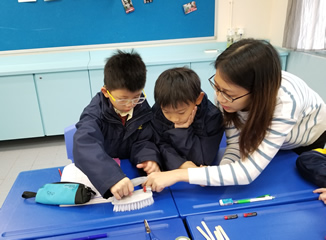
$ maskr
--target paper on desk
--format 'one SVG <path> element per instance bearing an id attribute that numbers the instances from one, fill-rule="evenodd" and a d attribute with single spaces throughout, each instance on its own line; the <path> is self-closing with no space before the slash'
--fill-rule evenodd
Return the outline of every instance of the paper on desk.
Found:
<path id="1" fill-rule="evenodd" d="M 111 197 L 107 199 L 103 198 L 96 188 L 94 187 L 88 178 L 80 169 L 76 167 L 74 163 L 72 163 L 64 167 L 63 172 L 62 170 L 61 182 L 74 182 L 81 183 L 91 188 L 96 194 L 97 195 L 92 195 L 92 196 L 89 202 L 83 204 L 65 205 L 60 205 L 60 207 L 80 206 L 92 204 L 104 203 L 111 202 L 113 201 L 113 197 Z"/>
<path id="2" fill-rule="evenodd" d="M 82 204 L 64 205 L 60 205 L 60 207 L 82 206 L 85 205 L 103 203 L 113 202 L 114 197 L 111 197 L 107 199 L 103 198 L 99 192 L 92 184 L 89 179 L 80 169 L 76 167 L 74 163 L 72 163 L 64 167 L 63 172 L 62 170 L 61 182 L 72 182 L 81 183 L 92 189 L 96 194 L 97 195 L 92 195 L 92 196 L 89 202 Z M 135 187 L 136 186 L 140 185 L 146 181 L 147 177 L 143 176 L 144 177 L 139 177 L 132 179 L 131 180 L 131 181 Z"/>

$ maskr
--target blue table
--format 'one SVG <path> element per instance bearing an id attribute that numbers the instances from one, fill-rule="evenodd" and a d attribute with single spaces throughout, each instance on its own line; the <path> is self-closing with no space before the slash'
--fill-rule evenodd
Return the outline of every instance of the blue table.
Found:
<path id="1" fill-rule="evenodd" d="M 205 222 L 212 233 L 216 226 L 220 225 L 226 233 L 230 239 L 247 239 L 256 240 L 273 239 L 282 240 L 311 239 L 325 239 L 326 235 L 326 206 L 319 200 L 289 204 L 275 206 L 255 208 L 250 209 L 250 212 L 256 212 L 258 216 L 250 217 L 243 217 L 243 213 L 248 213 L 248 210 L 242 209 L 219 213 L 202 214 L 193 216 L 186 217 L 186 221 L 193 240 L 203 240 L 205 239 L 196 228 L 196 226 L 200 226 L 204 231 L 201 221 Z M 238 218 L 230 220 L 225 220 L 224 215 L 237 214 Z"/>
<path id="2" fill-rule="evenodd" d="M 44 239 L 58 240 L 73 239 L 102 234 L 106 234 L 108 235 L 107 239 L 113 240 L 130 239 L 145 240 L 149 240 L 149 237 L 145 230 L 144 223 L 138 223 L 136 224 L 126 225 L 117 227 L 105 228 L 99 230 L 82 232 L 78 233 L 63 235 L 50 237 Z M 158 221 L 148 221 L 151 230 L 153 235 L 160 240 L 164 240 L 169 239 L 173 240 L 180 236 L 184 236 L 188 237 L 188 234 L 186 230 L 182 220 L 179 218 L 174 218 Z"/>
<path id="3" fill-rule="evenodd" d="M 34 199 L 23 199 L 21 196 L 24 191 L 36 191 L 46 183 L 57 182 L 61 180 L 58 172 L 58 168 L 50 168 L 48 169 L 37 170 L 22 172 L 19 174 L 0 211 L 0 239 L 24 239 L 28 238 L 32 239 L 78 232 L 101 229 L 129 224 L 142 223 L 145 218 L 149 221 L 162 220 L 178 217 L 178 213 L 169 189 L 164 190 L 162 193 L 153 193 L 154 204 L 143 209 L 127 212 L 113 212 L 113 205 L 109 203 L 71 207 L 60 207 L 35 203 Z M 137 177 L 137 170 L 131 167 L 129 161 L 122 160 L 120 165 L 129 178 Z"/>
<path id="4" fill-rule="evenodd" d="M 226 211 L 232 209 L 240 209 L 261 206 L 266 206 L 313 200 L 318 198 L 318 194 L 311 192 L 318 187 L 304 180 L 297 171 L 295 164 L 297 156 L 293 151 L 280 151 L 258 178 L 249 185 L 244 185 L 220 187 L 203 187 L 186 183 L 179 183 L 170 187 L 172 194 L 181 217 L 185 217 L 191 215 L 205 213 Z M 265 201 L 242 204 L 237 204 L 226 206 L 219 206 L 219 199 L 231 198 L 235 200 L 247 198 L 253 198 L 267 194 L 274 195 L 276 199 Z"/>

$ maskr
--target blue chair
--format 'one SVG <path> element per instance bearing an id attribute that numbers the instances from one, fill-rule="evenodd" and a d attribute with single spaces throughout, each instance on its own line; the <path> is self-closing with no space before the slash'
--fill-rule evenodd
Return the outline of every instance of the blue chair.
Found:
<path id="1" fill-rule="evenodd" d="M 220 148 L 226 148 L 227 145 L 225 131 L 224 133 L 220 143 Z"/>
<path id="2" fill-rule="evenodd" d="M 73 137 L 76 131 L 76 129 L 75 125 L 70 125 L 64 129 L 64 137 L 66 146 L 66 150 L 68 159 L 69 159 L 73 162 L 74 162 L 73 155 Z"/>
<path id="3" fill-rule="evenodd" d="M 222 160 L 224 154 L 226 149 L 227 144 L 226 140 L 226 136 L 225 133 L 224 133 L 220 143 L 219 149 L 214 160 L 211 165 L 219 165 L 221 160 Z"/>

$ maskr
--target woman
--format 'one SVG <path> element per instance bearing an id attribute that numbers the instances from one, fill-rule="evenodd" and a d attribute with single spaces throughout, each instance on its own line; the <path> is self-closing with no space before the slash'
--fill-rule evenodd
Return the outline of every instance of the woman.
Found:
<path id="1" fill-rule="evenodd" d="M 222 53 L 215 61 L 216 74 L 208 79 L 216 92 L 218 107 L 223 110 L 227 141 L 227 147 L 219 166 L 214 166 L 197 168 L 179 169 L 166 172 L 151 174 L 145 184 L 158 192 L 175 183 L 181 181 L 202 185 L 219 186 L 249 184 L 257 178 L 280 149 L 293 149 L 297 154 L 316 148 L 323 148 L 326 141 L 326 105 L 316 92 L 310 89 L 304 81 L 289 73 L 281 71 L 280 60 L 277 52 L 268 42 L 250 39 L 243 39 L 233 44 Z"/>

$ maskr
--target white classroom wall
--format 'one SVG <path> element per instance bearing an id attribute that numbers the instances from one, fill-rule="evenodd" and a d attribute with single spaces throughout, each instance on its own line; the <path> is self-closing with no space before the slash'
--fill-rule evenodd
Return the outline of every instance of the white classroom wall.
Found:
<path id="1" fill-rule="evenodd" d="M 244 28 L 246 37 L 269 39 L 274 46 L 282 47 L 284 28 L 285 25 L 288 0 L 217 0 L 217 41 L 220 42 L 226 41 L 227 31 L 230 24 L 230 1 L 233 1 L 232 28 Z M 290 51 L 287 61 L 287 71 L 296 75 L 301 78 L 326 101 L 326 94 L 324 89 L 325 81 L 326 71 L 323 66 L 326 66 L 326 61 L 325 57 L 302 52 Z"/>
<path id="2" fill-rule="evenodd" d="M 249 37 L 261 39 L 269 39 L 273 45 L 281 47 L 283 39 L 283 34 L 288 0 L 217 0 L 217 41 L 221 42 L 226 41 L 227 31 L 231 23 L 233 28 L 243 28 L 245 32 L 244 37 Z M 233 5 L 232 20 L 230 24 L 230 1 Z"/>

